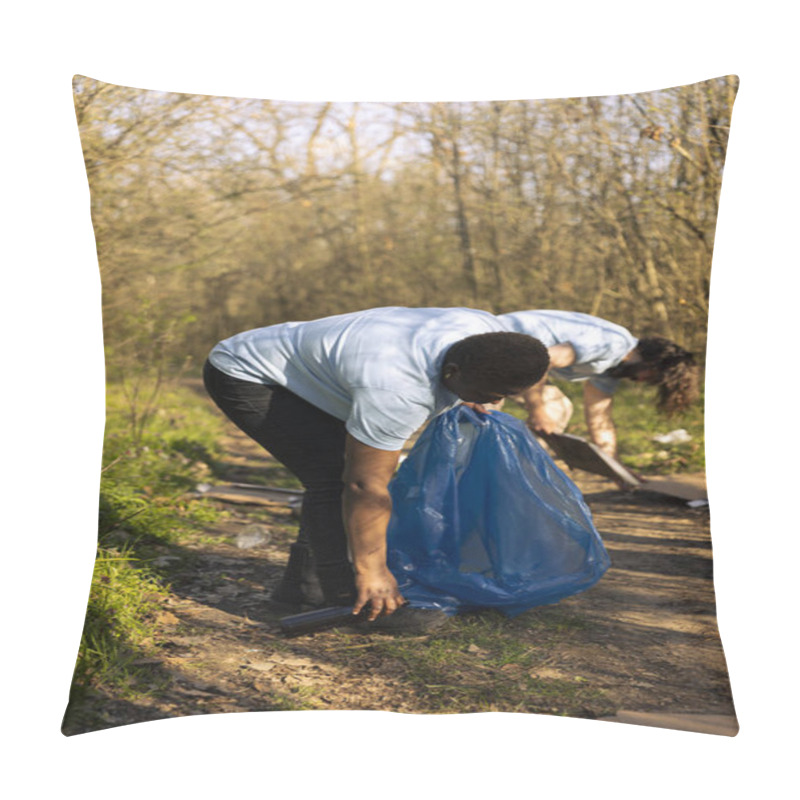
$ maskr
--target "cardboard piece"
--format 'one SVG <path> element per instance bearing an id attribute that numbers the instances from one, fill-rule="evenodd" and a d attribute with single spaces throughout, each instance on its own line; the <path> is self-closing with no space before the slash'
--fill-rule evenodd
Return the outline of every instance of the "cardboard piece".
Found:
<path id="1" fill-rule="evenodd" d="M 647 491 L 651 491 L 675 497 L 689 501 L 707 501 L 708 498 L 704 473 L 693 473 L 691 474 L 681 474 L 677 476 L 653 476 L 640 483 L 640 488 Z"/>
<path id="2" fill-rule="evenodd" d="M 601 475 L 631 488 L 636 488 L 640 486 L 641 482 L 637 477 L 615 459 L 609 456 L 593 443 L 581 437 L 570 434 L 558 434 L 554 433 L 541 435 L 542 439 L 550 446 L 554 453 L 570 467 Z"/>
<path id="3" fill-rule="evenodd" d="M 601 717 L 600 720 L 614 722 L 718 735 L 735 737 L 740 729 L 736 716 L 714 714 L 675 712 L 645 712 L 621 710 L 613 717 Z"/>
<path id="4" fill-rule="evenodd" d="M 700 473 L 688 474 L 676 476 L 654 476 L 645 480 L 641 480 L 615 459 L 607 455 L 594 444 L 581 437 L 570 434 L 548 434 L 540 436 L 550 447 L 558 458 L 565 462 L 570 468 L 583 470 L 606 477 L 628 488 L 655 492 L 689 501 L 707 501 L 707 493 L 704 474 Z"/>

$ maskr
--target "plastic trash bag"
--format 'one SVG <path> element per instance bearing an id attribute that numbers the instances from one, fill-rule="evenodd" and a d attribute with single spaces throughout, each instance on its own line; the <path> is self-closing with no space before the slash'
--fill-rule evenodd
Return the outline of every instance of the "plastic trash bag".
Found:
<path id="1" fill-rule="evenodd" d="M 479 414 L 462 404 L 432 420 L 402 464 L 390 486 L 394 509 L 387 533 L 388 563 L 405 597 L 416 607 L 441 609 L 448 612 L 495 607 L 511 617 L 536 605 L 549 604 L 593 586 L 611 564 L 582 495 L 570 479 L 559 469 L 522 422 L 505 413 Z"/>

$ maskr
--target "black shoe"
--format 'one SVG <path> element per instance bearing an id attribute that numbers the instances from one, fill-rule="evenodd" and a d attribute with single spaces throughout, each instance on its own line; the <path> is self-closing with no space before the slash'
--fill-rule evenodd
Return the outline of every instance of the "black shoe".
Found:
<path id="1" fill-rule="evenodd" d="M 339 606 L 354 605 L 356 598 L 355 581 L 352 566 L 348 560 L 324 566 L 317 566 L 316 571 L 325 603 L 329 606 Z"/>
<path id="2" fill-rule="evenodd" d="M 430 633 L 440 629 L 448 623 L 450 617 L 442 611 L 435 609 L 426 609 L 403 606 L 389 616 L 382 616 L 371 622 L 367 620 L 358 626 L 359 631 L 366 632 L 372 631 L 403 634 L 415 634 L 420 635 Z"/>
<path id="3" fill-rule="evenodd" d="M 282 580 L 280 584 L 274 589 L 269 598 L 271 602 L 292 609 L 299 608 L 304 606 L 319 607 L 325 605 L 321 592 L 311 591 L 306 591 L 303 585 Z"/>
<path id="4" fill-rule="evenodd" d="M 300 606 L 305 605 L 317 607 L 325 604 L 321 585 L 316 573 L 310 549 L 304 545 L 295 543 L 291 545 L 289 561 L 281 580 L 270 596 L 273 602 L 289 606 Z"/>

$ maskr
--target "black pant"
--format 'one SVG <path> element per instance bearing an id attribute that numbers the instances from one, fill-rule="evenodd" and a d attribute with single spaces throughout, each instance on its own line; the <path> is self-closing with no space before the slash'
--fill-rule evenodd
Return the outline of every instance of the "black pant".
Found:
<path id="1" fill-rule="evenodd" d="M 346 603 L 355 596 L 353 575 L 347 552 L 347 543 L 342 514 L 343 475 L 346 434 L 345 423 L 330 415 L 281 386 L 258 384 L 227 375 L 206 361 L 203 374 L 206 390 L 227 417 L 283 464 L 300 480 L 305 489 L 301 512 L 299 542 L 310 545 L 325 599 L 330 603 Z"/>

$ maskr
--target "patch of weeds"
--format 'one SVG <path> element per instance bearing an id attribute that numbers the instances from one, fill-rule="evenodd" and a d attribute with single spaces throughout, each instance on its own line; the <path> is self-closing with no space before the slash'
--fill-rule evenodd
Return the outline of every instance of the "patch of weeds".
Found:
<path id="1" fill-rule="evenodd" d="M 273 711 L 294 711 L 313 710 L 318 706 L 307 704 L 301 697 L 296 699 L 294 696 L 288 696 L 277 694 L 272 694 L 266 704 L 264 710 Z"/>
<path id="2" fill-rule="evenodd" d="M 144 494 L 159 495 L 188 491 L 199 481 L 208 478 L 218 467 L 219 447 L 218 442 L 223 430 L 223 419 L 213 413 L 208 404 L 188 390 L 178 387 L 160 393 L 158 410 L 148 417 L 146 428 L 132 431 L 125 393 L 119 385 L 111 383 L 107 386 L 106 403 L 106 434 L 104 439 L 103 470 L 114 482 L 138 487 Z"/>
<path id="3" fill-rule="evenodd" d="M 157 631 L 157 616 L 167 592 L 154 575 L 150 573 L 128 549 L 99 547 L 94 567 L 86 616 L 72 686 L 70 704 L 77 703 L 89 687 L 109 689 L 124 697 L 153 690 L 153 669 L 135 663 L 156 651 L 154 641 Z"/>
<path id="4" fill-rule="evenodd" d="M 229 517 L 229 512 L 224 511 L 217 508 L 212 501 L 200 498 L 190 504 L 182 505 L 178 506 L 179 511 L 186 512 L 186 516 L 190 516 L 193 523 L 206 524 L 212 524 L 221 520 Z"/>
<path id="5" fill-rule="evenodd" d="M 520 615 L 513 620 L 514 626 L 519 626 L 534 632 L 545 632 L 563 634 L 584 630 L 589 626 L 585 618 L 564 608 L 556 606 L 544 606 L 529 610 Z"/>
<path id="6" fill-rule="evenodd" d="M 203 452 L 214 455 L 220 454 L 217 443 L 225 428 L 223 418 L 213 410 L 213 404 L 190 389 L 177 383 L 163 384 L 155 396 L 155 406 L 140 429 L 141 437 L 148 438 L 167 443 L 178 442 L 178 448 L 186 448 L 188 440 L 192 442 L 191 449 L 196 452 Z M 131 441 L 135 441 L 137 431 L 133 430 L 129 394 L 122 382 L 109 379 L 106 392 L 107 432 L 120 433 Z"/>
<path id="7" fill-rule="evenodd" d="M 220 541 L 220 537 L 218 535 L 204 534 L 196 534 L 191 537 L 193 544 L 198 545 L 209 546 L 218 545 Z M 235 543 L 235 540 L 226 536 L 225 541 L 229 543 Z"/>
<path id="8" fill-rule="evenodd" d="M 176 543 L 193 531 L 201 530 L 220 518 L 220 512 L 207 500 L 189 502 L 170 497 L 146 496 L 137 487 L 104 478 L 101 482 L 99 509 L 99 530 L 101 538 L 114 532 L 123 532 L 129 540 L 148 542 L 160 541 L 167 543 Z"/>
<path id="9" fill-rule="evenodd" d="M 100 500 L 100 536 L 119 528 L 138 541 L 177 542 L 185 534 L 206 527 L 220 518 L 220 512 L 213 502 L 203 499 L 191 500 L 186 496 L 198 483 L 208 479 L 216 466 L 216 439 L 220 432 L 220 422 L 192 392 L 175 390 L 162 392 L 158 411 L 149 417 L 147 427 L 134 435 L 131 431 L 122 390 L 113 384 L 107 390 L 107 413 Z"/>
<path id="10" fill-rule="evenodd" d="M 180 436 L 168 442 L 172 451 L 181 454 L 191 462 L 201 462 L 211 465 L 215 465 L 218 452 L 215 445 L 213 452 L 207 443 L 194 438 L 184 437 Z"/>
<path id="11" fill-rule="evenodd" d="M 296 710 L 305 710 L 317 708 L 319 704 L 320 688 L 312 685 L 306 684 L 291 686 L 289 690 L 293 699 L 299 706 Z"/>

